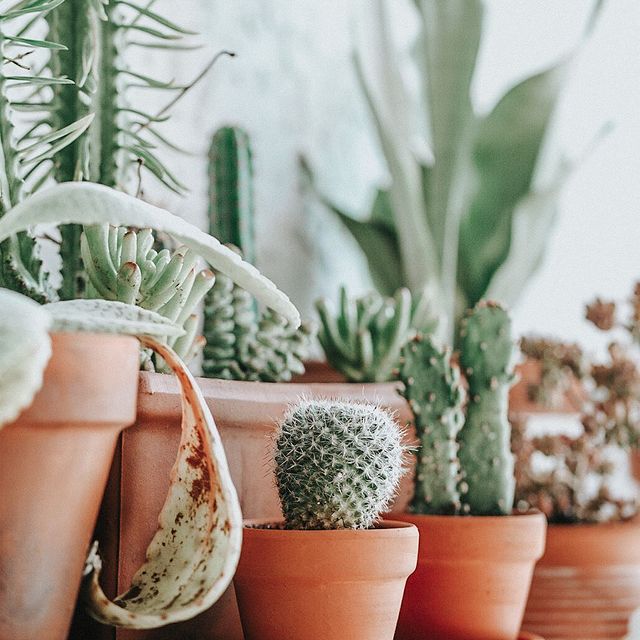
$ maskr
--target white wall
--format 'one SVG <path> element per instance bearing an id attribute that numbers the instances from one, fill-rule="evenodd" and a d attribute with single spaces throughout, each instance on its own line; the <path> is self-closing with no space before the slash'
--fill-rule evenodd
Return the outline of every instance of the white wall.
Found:
<path id="1" fill-rule="evenodd" d="M 196 156 L 175 159 L 192 192 L 184 202 L 154 188 L 151 179 L 145 185 L 148 196 L 199 223 L 205 223 L 206 149 L 212 131 L 222 123 L 237 123 L 248 129 L 254 142 L 257 183 L 258 266 L 292 296 L 306 313 L 318 294 L 332 294 L 339 282 L 347 281 L 355 292 L 367 287 L 366 270 L 356 247 L 331 216 L 303 204 L 297 183 L 296 156 L 301 150 L 311 158 L 323 188 L 356 213 L 366 214 L 373 186 L 385 177 L 366 110 L 352 72 L 350 56 L 353 22 L 367 4 L 364 0 L 187 0 L 171 3 L 165 0 L 156 5 L 173 18 L 201 31 L 207 49 L 161 61 L 159 53 L 147 54 L 146 65 L 165 77 L 191 78 L 217 48 L 231 48 L 239 54 L 235 60 L 223 60 L 203 85 L 180 104 L 170 129 Z M 551 239 L 545 263 L 526 290 L 515 312 L 516 329 L 554 334 L 595 345 L 597 336 L 581 319 L 583 303 L 597 294 L 619 298 L 627 295 L 635 278 L 640 278 L 640 28 L 640 4 L 635 0 L 609 0 L 594 36 L 583 51 L 562 100 L 557 123 L 558 144 L 571 156 L 579 156 L 606 121 L 613 121 L 615 129 L 579 167 L 562 196 L 560 221 Z M 547 65 L 576 43 L 592 4 L 591 0 L 486 0 L 489 10 L 486 34 L 474 90 L 478 108 L 486 110 L 513 81 Z M 399 38 L 406 40 L 413 31 L 412 14 L 403 7 L 405 0 L 395 0 Z"/>

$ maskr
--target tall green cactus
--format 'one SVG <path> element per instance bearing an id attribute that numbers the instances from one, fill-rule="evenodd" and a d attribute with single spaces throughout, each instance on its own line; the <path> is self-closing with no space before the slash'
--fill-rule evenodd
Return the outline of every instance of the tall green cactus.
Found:
<path id="1" fill-rule="evenodd" d="M 418 454 L 414 496 L 411 505 L 411 510 L 416 513 L 431 514 L 454 514 L 461 510 L 461 498 L 458 486 L 460 474 L 460 463 L 457 457 L 458 447 L 456 439 L 464 422 L 463 407 L 466 395 L 462 385 L 459 367 L 452 363 L 450 350 L 438 347 L 431 337 L 418 335 L 404 347 L 398 375 L 404 382 L 403 395 L 407 400 L 413 413 L 417 436 L 420 442 Z"/>
<path id="2" fill-rule="evenodd" d="M 276 438 L 275 475 L 286 526 L 293 529 L 361 529 L 371 527 L 389 506 L 397 490 L 402 473 L 405 448 L 402 443 L 402 432 L 388 413 L 374 405 L 325 400 L 305 400 L 291 407 L 280 423 Z"/>
<path id="3" fill-rule="evenodd" d="M 239 248 L 248 262 L 255 263 L 255 242 L 253 176 L 252 153 L 247 132 L 235 127 L 222 127 L 216 131 L 212 139 L 209 154 L 209 233 L 225 244 L 232 244 Z"/>
<path id="4" fill-rule="evenodd" d="M 328 362 L 334 368 L 346 376 L 348 380 L 356 382 L 384 382 L 393 378 L 393 371 L 397 368 L 402 346 L 418 331 L 431 332 L 437 323 L 432 319 L 425 295 L 413 301 L 409 289 L 400 288 L 392 298 L 385 298 L 374 292 L 350 301 L 345 287 L 341 287 L 339 297 L 340 301 L 337 313 L 332 312 L 328 300 L 317 300 L 316 305 L 321 325 L 318 337 Z"/>
<path id="5" fill-rule="evenodd" d="M 516 353 L 511 333 L 511 322 L 507 311 L 496 303 L 481 301 L 461 320 L 459 361 L 468 385 L 468 401 L 463 412 L 465 394 L 461 386 L 459 369 L 451 360 L 450 351 L 437 347 L 431 338 L 413 340 L 404 347 L 399 375 L 404 384 L 404 394 L 413 413 L 420 444 L 417 456 L 415 493 L 411 507 L 417 513 L 457 513 L 477 515 L 509 514 L 513 506 L 515 482 L 514 475 L 514 460 L 510 450 L 511 428 L 508 419 L 508 391 L 514 379 L 513 370 Z"/>
<path id="6" fill-rule="evenodd" d="M 515 349 L 511 331 L 511 322 L 508 312 L 496 303 L 482 301 L 465 315 L 460 324 L 460 364 L 467 380 L 469 393 L 466 421 L 459 435 L 460 450 L 459 457 L 466 491 L 462 493 L 463 511 L 473 514 L 507 514 L 511 512 L 515 490 L 514 459 L 510 449 L 511 429 L 508 417 L 509 389 L 514 380 Z"/>

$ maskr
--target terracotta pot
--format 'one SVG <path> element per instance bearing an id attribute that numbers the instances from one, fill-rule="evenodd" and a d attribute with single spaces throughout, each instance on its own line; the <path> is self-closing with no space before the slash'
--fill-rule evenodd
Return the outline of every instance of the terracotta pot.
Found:
<path id="1" fill-rule="evenodd" d="M 631 470 L 633 475 L 636 480 L 640 482 L 640 449 L 636 448 L 632 449 L 630 454 L 631 458 Z"/>
<path id="2" fill-rule="evenodd" d="M 79 334 L 53 335 L 53 353 L 45 373 L 43 387 L 30 407 L 14 423 L 0 430 L 0 640 L 63 639 L 67 636 L 86 556 L 120 431 L 135 420 L 139 360 L 137 339 L 122 336 Z"/>
<path id="3" fill-rule="evenodd" d="M 408 579 L 396 636 L 396 640 L 516 640 L 522 619 L 535 563 L 544 551 L 546 520 L 540 512 L 521 515 L 490 517 L 466 516 L 436 516 L 395 514 L 391 517 L 415 524 L 420 532 L 420 547 L 417 571 Z"/>
<path id="4" fill-rule="evenodd" d="M 407 577 L 415 570 L 418 547 L 418 530 L 408 523 L 383 521 L 378 528 L 366 530 L 307 531 L 250 528 L 266 521 L 252 520 L 245 529 L 242 553 L 234 581 L 246 640 L 343 640 L 347 638 L 362 640 L 392 640 L 395 629 Z"/>
<path id="5" fill-rule="evenodd" d="M 102 582 L 106 593 L 111 597 L 127 588 L 135 571 L 143 560 L 147 545 L 155 531 L 157 516 L 163 504 L 169 484 L 169 474 L 179 446 L 181 406 L 177 381 L 170 375 L 140 373 L 137 423 L 123 433 L 120 450 L 116 457 L 99 524 L 98 536 L 100 540 L 105 569 Z M 250 518 L 281 519 L 277 491 L 272 479 L 271 454 L 271 437 L 287 406 L 301 396 L 340 397 L 378 402 L 396 412 L 402 425 L 412 418 L 395 384 L 315 384 L 263 383 L 200 379 L 199 383 L 219 429 L 244 516 Z M 71 635 L 72 640 L 206 640 L 243 640 L 233 588 L 225 596 L 208 611 L 190 621 L 155 630 L 115 630 L 95 623 L 79 611 Z M 403 480 L 397 504 L 397 509 L 405 509 L 412 492 L 413 481 L 409 473 Z"/>
<path id="6" fill-rule="evenodd" d="M 623 523 L 564 525 L 549 525 L 546 550 L 535 570 L 522 628 L 544 635 L 548 640 L 561 639 L 588 639 L 620 638 L 626 634 L 629 617 L 634 610 L 640 607 L 640 519 Z"/>

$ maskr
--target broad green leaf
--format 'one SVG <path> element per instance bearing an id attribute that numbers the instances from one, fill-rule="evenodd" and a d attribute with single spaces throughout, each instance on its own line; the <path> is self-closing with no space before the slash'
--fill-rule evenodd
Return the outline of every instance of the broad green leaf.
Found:
<path id="1" fill-rule="evenodd" d="M 0 376 L 0 427 L 15 420 L 23 409 L 29 406 L 42 384 L 44 370 L 51 354 L 51 345 L 48 333 L 51 318 L 37 303 L 22 295 L 5 289 L 0 289 Z"/>
<path id="2" fill-rule="evenodd" d="M 487 297 L 511 305 L 517 300 L 525 284 L 540 265 L 548 243 L 549 231 L 554 225 L 557 217 L 559 194 L 565 183 L 570 170 L 569 164 L 565 164 L 561 168 L 553 183 L 546 188 L 539 191 L 530 192 L 515 205 L 511 228 L 510 250 L 506 259 L 496 272 L 486 293 Z"/>
<path id="3" fill-rule="evenodd" d="M 512 222 L 517 204 L 530 190 L 540 151 L 557 99 L 567 65 L 563 62 L 516 85 L 501 99 L 491 113 L 480 123 L 474 150 L 474 161 L 478 178 L 478 187 L 469 210 L 461 224 L 459 244 L 459 283 L 467 298 L 469 306 L 473 306 L 486 292 L 492 277 L 509 253 L 512 234 Z"/>
<path id="4" fill-rule="evenodd" d="M 168 234 L 197 253 L 215 269 L 225 274 L 267 306 L 284 316 L 297 328 L 301 323 L 298 311 L 285 294 L 277 289 L 274 283 L 260 274 L 256 268 L 241 259 L 239 255 L 199 229 L 167 211 L 126 194 L 102 185 L 86 182 L 73 182 L 60 184 L 30 196 L 11 209 L 0 221 L 0 242 L 36 224 L 72 224 L 94 225 L 107 223 L 117 226 L 129 226 L 154 229 Z"/>
<path id="5" fill-rule="evenodd" d="M 157 313 L 137 306 L 116 301 L 110 301 L 99 299 L 65 301 L 47 304 L 43 308 L 51 315 L 52 321 L 51 332 L 79 332 L 114 333 L 138 336 L 143 335 L 151 335 L 165 337 L 179 337 L 185 333 L 183 328 Z"/>
<path id="6" fill-rule="evenodd" d="M 171 349 L 150 338 L 142 338 L 142 344 L 158 353 L 177 375 L 182 398 L 182 434 L 167 496 L 158 519 L 158 529 L 147 549 L 145 561 L 133 577 L 130 587 L 111 602 L 98 584 L 101 562 L 95 546 L 87 561 L 87 568 L 82 597 L 91 616 L 104 623 L 129 628 L 153 628 L 189 619 L 211 607 L 229 586 L 239 560 L 242 535 L 242 516 L 238 499 L 230 474 L 221 440 L 211 413 L 194 379 L 187 368 Z"/>

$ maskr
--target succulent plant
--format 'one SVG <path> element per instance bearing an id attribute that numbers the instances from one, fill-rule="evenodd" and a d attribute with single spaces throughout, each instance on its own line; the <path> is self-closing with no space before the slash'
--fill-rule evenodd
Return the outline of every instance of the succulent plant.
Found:
<path id="1" fill-rule="evenodd" d="M 143 229 L 137 232 L 121 227 L 104 226 L 87 226 L 81 235 L 81 255 L 88 279 L 87 297 L 119 301 L 155 311 L 185 329 L 185 335 L 178 338 L 171 338 L 168 343 L 182 359 L 188 362 L 196 355 L 198 320 L 195 310 L 215 281 L 212 271 L 197 269 L 198 256 L 192 251 L 183 246 L 171 254 L 166 248 L 158 252 L 153 248 L 154 238 L 151 229 Z"/>
<path id="2" fill-rule="evenodd" d="M 403 345 L 419 330 L 428 333 L 434 330 L 436 324 L 430 315 L 425 294 L 413 302 L 411 294 L 407 288 L 398 289 L 393 298 L 386 299 L 374 292 L 350 301 L 345 287 L 340 287 L 338 312 L 334 314 L 328 301 L 323 299 L 317 301 L 316 306 L 321 324 L 318 337 L 328 362 L 352 382 L 384 382 L 392 379 L 394 371 L 397 367 Z"/>
<path id="3" fill-rule="evenodd" d="M 508 404 L 508 390 L 512 383 L 515 350 L 511 334 L 511 322 L 507 311 L 496 303 L 481 301 L 473 309 L 468 311 L 461 323 L 459 346 L 459 362 L 468 387 L 468 400 L 464 410 L 465 396 L 458 367 L 452 360 L 450 351 L 437 345 L 432 338 L 418 336 L 404 347 L 398 374 L 404 385 L 403 395 L 408 400 L 420 442 L 417 454 L 415 491 L 411 507 L 415 513 L 457 513 L 477 515 L 510 514 L 513 504 L 514 480 L 514 463 L 510 448 L 510 426 L 507 418 Z"/>
<path id="4" fill-rule="evenodd" d="M 226 244 L 232 244 L 239 248 L 247 261 L 255 263 L 255 244 L 253 178 L 252 153 L 247 132 L 235 127 L 222 127 L 215 132 L 209 151 L 209 208 L 210 234 Z"/>
<path id="5" fill-rule="evenodd" d="M 573 163 L 545 152 L 545 140 L 569 67 L 579 47 L 551 67 L 525 79 L 509 89 L 486 116 L 475 111 L 471 91 L 482 39 L 485 11 L 483 0 L 416 0 L 419 29 L 413 53 L 421 90 L 412 92 L 406 87 L 404 70 L 393 42 L 388 13 L 395 4 L 386 0 L 376 0 L 367 5 L 372 18 L 366 41 L 373 43 L 365 55 L 378 76 L 371 74 L 362 52 L 356 52 L 356 70 L 390 174 L 390 187 L 377 191 L 368 220 L 362 220 L 318 194 L 327 207 L 336 214 L 360 246 L 366 258 L 374 285 L 386 296 L 405 285 L 415 294 L 429 287 L 447 342 L 453 342 L 456 324 L 464 312 L 485 296 L 512 304 L 539 263 L 555 221 L 559 194 Z M 602 3 L 597 2 L 586 32 L 590 32 Z M 411 93 L 420 96 L 420 103 L 414 106 Z M 311 179 L 306 163 L 302 167 Z"/>
<path id="6" fill-rule="evenodd" d="M 457 514 L 461 508 L 461 498 L 459 489 L 460 467 L 458 452 L 457 436 L 464 422 L 464 405 L 466 397 L 458 366 L 451 362 L 451 352 L 436 345 L 432 337 L 419 334 L 404 347 L 398 373 L 404 384 L 402 394 L 407 400 L 412 411 L 419 445 L 414 493 L 410 508 L 414 513 L 433 514 Z"/>
<path id="7" fill-rule="evenodd" d="M 461 466 L 464 487 L 467 491 L 462 491 L 463 512 L 481 515 L 512 513 L 515 485 L 514 474 L 514 461 L 510 446 L 511 429 L 508 418 L 509 389 L 514 381 L 515 350 L 511 328 L 511 320 L 507 311 L 496 303 L 480 301 L 473 310 L 468 311 L 460 324 L 459 359 L 468 384 L 468 400 L 465 423 L 459 434 L 460 450 L 458 454 Z"/>
<path id="8" fill-rule="evenodd" d="M 275 445 L 275 475 L 286 526 L 293 529 L 361 529 L 371 527 L 390 505 L 402 474 L 405 448 L 402 443 L 402 433 L 389 413 L 374 405 L 330 400 L 304 400 L 289 408 L 278 428 Z"/>
<path id="9" fill-rule="evenodd" d="M 205 377 L 239 380 L 274 382 L 291 380 L 292 375 L 304 373 L 303 361 L 307 359 L 315 327 L 305 322 L 296 330 L 279 314 L 258 308 L 253 297 L 222 274 L 217 274 L 212 288 L 207 297 L 204 309 L 204 333 L 206 340 L 202 366 Z"/>

